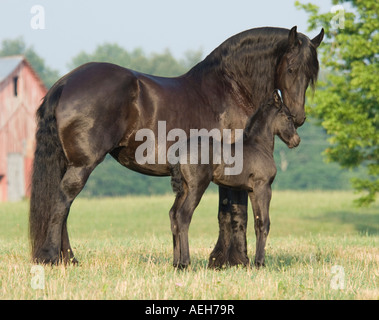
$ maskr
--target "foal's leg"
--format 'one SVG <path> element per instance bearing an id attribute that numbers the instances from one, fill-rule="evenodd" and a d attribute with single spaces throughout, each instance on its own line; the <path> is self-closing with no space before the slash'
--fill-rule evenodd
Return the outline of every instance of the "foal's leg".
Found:
<path id="1" fill-rule="evenodd" d="M 171 229 L 173 236 L 173 264 L 174 268 L 179 266 L 180 256 L 180 246 L 178 229 L 177 214 L 178 208 L 181 207 L 186 197 L 187 196 L 182 194 L 176 196 L 175 201 L 169 213 L 171 224 Z"/>
<path id="2" fill-rule="evenodd" d="M 174 233 L 174 267 L 185 268 L 190 264 L 190 260 L 188 236 L 188 232 L 193 213 L 200 201 L 211 180 L 212 176 L 211 167 L 206 165 L 194 166 L 184 166 L 182 171 L 183 177 L 186 182 L 183 186 L 184 192 L 181 198 L 178 199 L 178 204 L 176 212 L 176 233 Z M 177 248 L 175 249 L 175 243 L 179 238 L 180 257 L 178 262 L 176 259 L 175 252 L 178 252 Z M 170 216 L 171 218 L 171 211 Z"/>
<path id="3" fill-rule="evenodd" d="M 173 262 L 173 266 L 181 269 L 186 268 L 190 263 L 189 247 L 188 238 L 188 233 L 189 225 L 191 221 L 194 209 L 199 201 L 198 200 L 196 204 L 196 199 L 194 199 L 194 194 L 193 190 L 188 190 L 187 187 L 182 195 L 178 195 L 176 199 L 172 209 L 170 211 L 171 229 L 173 234 L 174 256 Z"/>
<path id="4" fill-rule="evenodd" d="M 188 194 L 181 207 L 177 212 L 177 221 L 178 231 L 180 250 L 180 255 L 179 264 L 174 266 L 181 268 L 186 268 L 190 263 L 189 243 L 188 238 L 188 233 L 189 227 L 193 214 L 193 213 L 199 202 L 203 193 L 200 194 L 194 190 L 189 190 Z"/>
<path id="5" fill-rule="evenodd" d="M 264 266 L 265 256 L 265 248 L 266 242 L 270 227 L 269 211 L 269 207 L 271 199 L 271 185 L 268 183 L 259 183 L 254 186 L 254 191 L 249 193 L 249 196 L 252 204 L 254 216 L 254 224 L 256 236 L 256 247 L 255 266 L 259 268 L 259 267 Z"/>

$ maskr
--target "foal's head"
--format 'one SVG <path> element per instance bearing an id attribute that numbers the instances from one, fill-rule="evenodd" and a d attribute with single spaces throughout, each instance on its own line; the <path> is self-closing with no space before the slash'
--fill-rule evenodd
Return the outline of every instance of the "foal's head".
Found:
<path id="1" fill-rule="evenodd" d="M 251 138 L 259 136 L 267 139 L 269 146 L 272 141 L 274 135 L 278 135 L 283 142 L 286 143 L 289 148 L 293 148 L 298 146 L 300 142 L 300 138 L 297 133 L 294 121 L 295 121 L 294 117 L 284 103 L 278 90 L 274 90 L 272 96 L 263 104 L 257 110 L 248 120 L 244 132 L 244 140 L 247 141 Z"/>
<path id="2" fill-rule="evenodd" d="M 290 112 L 286 105 L 283 102 L 278 90 L 275 90 L 273 93 L 272 105 L 274 106 L 274 117 L 272 118 L 272 122 L 273 130 L 274 134 L 278 135 L 283 142 L 286 143 L 289 148 L 293 148 L 298 146 L 300 142 L 300 138 L 296 130 L 294 120 L 294 116 Z"/>

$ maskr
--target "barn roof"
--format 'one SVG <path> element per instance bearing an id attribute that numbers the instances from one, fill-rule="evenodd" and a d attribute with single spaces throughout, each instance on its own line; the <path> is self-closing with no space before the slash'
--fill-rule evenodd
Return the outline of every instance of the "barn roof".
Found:
<path id="1" fill-rule="evenodd" d="M 1 82 L 11 74 L 25 58 L 24 57 L 24 56 L 19 55 L 17 56 L 0 57 L 0 82 Z"/>

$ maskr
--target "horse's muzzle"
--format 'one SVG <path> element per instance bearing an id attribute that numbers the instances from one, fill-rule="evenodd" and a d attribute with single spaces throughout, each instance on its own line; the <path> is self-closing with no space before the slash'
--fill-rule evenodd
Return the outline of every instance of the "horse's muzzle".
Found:
<path id="1" fill-rule="evenodd" d="M 304 117 L 303 120 L 302 120 L 299 122 L 295 122 L 295 127 L 297 130 L 297 128 L 302 126 L 304 123 L 306 119 L 306 117 Z"/>

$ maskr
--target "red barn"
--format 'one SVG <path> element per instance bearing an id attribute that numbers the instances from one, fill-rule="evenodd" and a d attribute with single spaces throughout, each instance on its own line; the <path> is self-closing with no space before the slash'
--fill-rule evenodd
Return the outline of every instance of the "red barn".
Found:
<path id="1" fill-rule="evenodd" d="M 35 114 L 38 107 L 47 90 L 43 83 L 31 66 L 23 56 L 12 56 L 8 57 L 0 57 L 0 201 L 17 201 L 30 196 L 30 189 L 31 173 L 35 144 L 35 139 L 36 121 Z"/>

